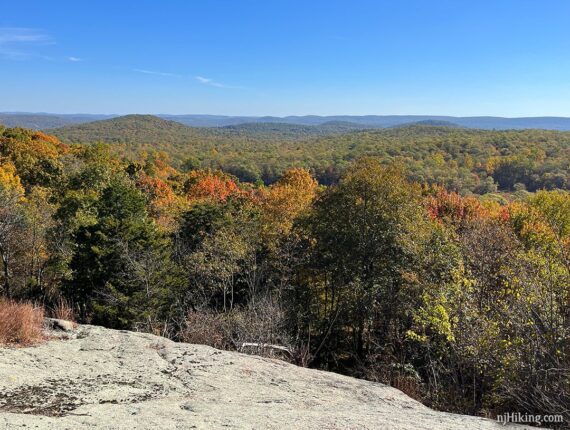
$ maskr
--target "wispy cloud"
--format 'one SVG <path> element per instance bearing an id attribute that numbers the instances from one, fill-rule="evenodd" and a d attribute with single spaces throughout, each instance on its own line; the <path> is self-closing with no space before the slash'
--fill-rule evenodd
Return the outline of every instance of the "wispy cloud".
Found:
<path id="1" fill-rule="evenodd" d="M 47 58 L 38 54 L 33 50 L 39 46 L 54 43 L 50 36 L 38 29 L 21 27 L 0 27 L 0 57 L 7 59 L 25 59 L 31 57 L 40 57 Z"/>
<path id="2" fill-rule="evenodd" d="M 140 73 L 151 75 L 161 76 L 166 77 L 180 77 L 180 75 L 172 73 L 163 72 L 150 70 L 142 69 L 134 69 L 135 72 Z"/>
<path id="3" fill-rule="evenodd" d="M 243 87 L 227 85 L 216 81 L 212 79 L 200 76 L 195 76 L 195 79 L 199 82 L 205 85 L 207 85 L 219 88 L 236 89 L 240 89 Z"/>
<path id="4" fill-rule="evenodd" d="M 68 56 L 70 57 L 67 57 L 67 60 L 71 62 L 80 62 L 85 61 L 81 58 L 76 57 L 72 56 Z"/>

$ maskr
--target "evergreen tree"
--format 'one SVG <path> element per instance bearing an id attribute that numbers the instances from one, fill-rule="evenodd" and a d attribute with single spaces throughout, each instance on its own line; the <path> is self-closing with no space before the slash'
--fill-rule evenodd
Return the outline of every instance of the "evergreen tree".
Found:
<path id="1" fill-rule="evenodd" d="M 168 305 L 168 297 L 179 285 L 175 267 L 171 262 L 168 243 L 147 215 L 144 196 L 127 179 L 115 178 L 103 192 L 97 204 L 97 221 L 92 225 L 80 227 L 76 235 L 77 248 L 71 261 L 73 276 L 67 290 L 70 297 L 80 306 L 83 319 L 90 319 L 95 323 L 112 327 L 131 328 L 138 324 L 155 324 Z"/>

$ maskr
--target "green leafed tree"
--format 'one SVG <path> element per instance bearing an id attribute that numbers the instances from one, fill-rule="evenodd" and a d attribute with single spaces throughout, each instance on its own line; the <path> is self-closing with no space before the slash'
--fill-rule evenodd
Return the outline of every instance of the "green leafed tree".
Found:
<path id="1" fill-rule="evenodd" d="M 442 297 L 441 291 L 454 282 L 453 271 L 458 256 L 441 231 L 425 214 L 418 189 L 407 181 L 396 166 L 385 167 L 375 159 L 365 158 L 355 163 L 344 175 L 337 186 L 330 187 L 317 199 L 313 211 L 304 224 L 312 258 L 301 279 L 299 313 L 303 326 L 313 337 L 314 362 L 336 363 L 341 366 L 354 361 L 361 362 L 373 361 L 380 364 L 382 360 L 390 361 L 394 359 L 403 365 L 414 358 L 407 347 L 411 333 L 422 324 L 446 336 L 450 330 L 446 308 L 441 301 L 427 299 Z M 421 309 L 425 312 L 426 321 L 422 323 L 416 318 Z"/>
<path id="2" fill-rule="evenodd" d="M 153 330 L 168 307 L 168 296 L 175 293 L 179 280 L 175 266 L 171 263 L 168 243 L 147 215 L 144 196 L 129 182 L 122 178 L 115 178 L 103 192 L 96 205 L 97 215 L 95 224 L 80 227 L 76 235 L 77 248 L 71 260 L 73 279 L 67 287 L 68 296 L 79 305 L 84 319 L 90 319 L 95 323 L 113 327 L 130 328 L 142 325 Z"/>

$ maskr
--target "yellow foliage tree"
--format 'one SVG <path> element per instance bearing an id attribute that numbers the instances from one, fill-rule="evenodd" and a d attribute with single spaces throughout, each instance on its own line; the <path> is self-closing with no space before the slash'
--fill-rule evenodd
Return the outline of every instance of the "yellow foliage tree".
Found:
<path id="1" fill-rule="evenodd" d="M 0 160 L 0 189 L 6 192 L 14 193 L 23 197 L 24 193 L 24 189 L 22 185 L 19 177 L 16 172 L 16 169 L 14 165 L 11 161 Z"/>
<path id="2" fill-rule="evenodd" d="M 282 236 L 286 234 L 291 230 L 294 220 L 301 214 L 308 209 L 316 194 L 318 186 L 317 181 L 313 178 L 307 170 L 300 168 L 295 168 L 286 171 L 278 181 L 270 187 L 266 194 L 262 204 L 262 208 L 264 216 L 264 229 L 268 236 L 273 238 Z"/>

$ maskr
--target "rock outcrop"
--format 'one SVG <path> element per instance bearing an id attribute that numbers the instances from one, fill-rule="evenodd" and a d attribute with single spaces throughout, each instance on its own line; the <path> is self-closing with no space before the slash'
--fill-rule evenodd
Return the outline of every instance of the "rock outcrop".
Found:
<path id="1" fill-rule="evenodd" d="M 279 361 L 237 353 L 220 351 L 206 346 L 178 343 L 148 334 L 111 330 L 93 326 L 71 326 L 52 321 L 52 328 L 62 330 L 49 341 L 38 346 L 25 348 L 0 348 L 0 428 L 15 429 L 23 428 L 56 429 L 214 429 L 218 428 L 255 429 L 499 429 L 506 428 L 492 420 L 433 411 L 392 387 L 326 372 L 302 368 Z"/>

